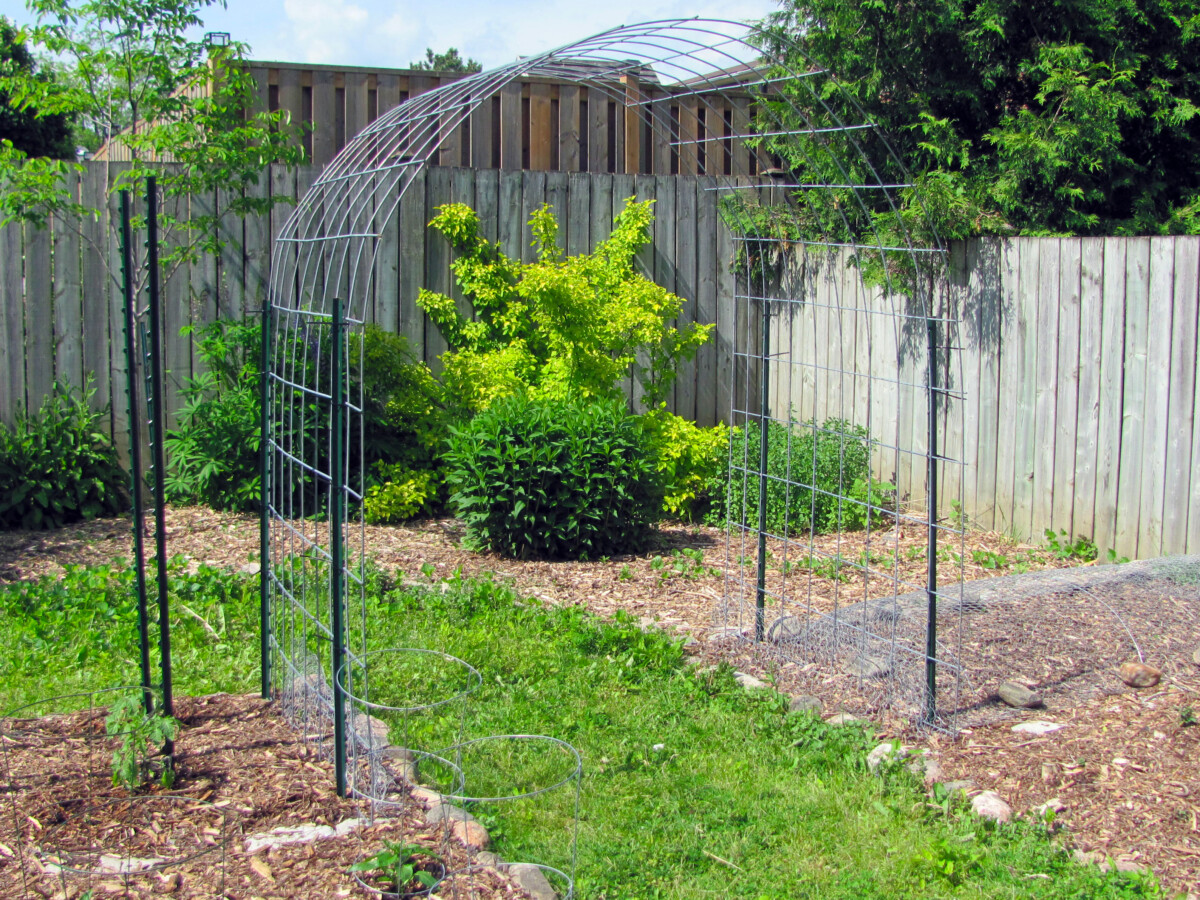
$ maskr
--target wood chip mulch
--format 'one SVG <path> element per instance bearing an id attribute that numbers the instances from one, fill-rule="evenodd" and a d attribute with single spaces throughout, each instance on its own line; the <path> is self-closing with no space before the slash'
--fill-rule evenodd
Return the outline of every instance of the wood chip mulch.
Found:
<path id="1" fill-rule="evenodd" d="M 81 898 L 90 889 L 95 897 L 168 897 L 184 900 L 281 900 L 285 898 L 369 896 L 348 871 L 353 863 L 382 849 L 384 839 L 423 845 L 438 855 L 451 873 L 471 865 L 465 849 L 437 826 L 424 825 L 424 807 L 414 801 L 399 809 L 390 807 L 372 820 L 360 802 L 336 796 L 333 772 L 276 712 L 276 706 L 252 695 L 221 694 L 178 700 L 177 778 L 170 791 L 156 787 L 132 796 L 113 784 L 109 763 L 115 739 L 104 736 L 104 709 L 5 722 L 0 819 L 0 898 Z M 247 852 L 246 837 L 301 825 L 336 826 L 347 821 L 362 826 L 338 836 Z M 527 896 L 495 869 L 478 868 L 453 896 L 495 900 L 516 900 Z M 121 873 L 150 859 L 163 862 L 145 874 Z"/>
<path id="2" fill-rule="evenodd" d="M 1091 599 L 1057 586 L 1038 598 L 989 605 L 989 615 L 967 614 L 961 653 L 977 655 L 978 672 L 964 672 L 963 730 L 955 740 L 939 734 L 915 734 L 893 721 L 882 721 L 882 732 L 928 743 L 941 758 L 946 779 L 970 779 L 978 789 L 996 789 L 1020 813 L 1055 797 L 1065 807 L 1058 817 L 1076 846 L 1149 866 L 1169 890 L 1200 893 L 1200 728 L 1186 725 L 1189 707 L 1200 716 L 1200 670 L 1187 655 L 1200 643 L 1197 602 L 1164 595 L 1167 602 L 1124 608 L 1119 593 L 1105 598 L 1137 634 L 1147 660 L 1165 671 L 1163 684 L 1151 691 L 1134 691 L 1113 678 L 1112 666 L 1134 656 L 1122 628 Z M 396 527 L 365 527 L 362 532 L 366 555 L 402 580 L 471 576 L 493 573 L 522 593 L 549 603 L 582 605 L 607 618 L 622 610 L 650 624 L 701 640 L 706 661 L 726 660 L 790 693 L 812 693 L 824 700 L 825 710 L 869 713 L 843 676 L 818 666 L 745 651 L 745 644 L 710 643 L 704 639 L 727 621 L 727 584 L 745 585 L 746 552 L 728 548 L 721 530 L 685 525 L 660 527 L 656 545 L 646 553 L 590 562 L 515 561 L 463 550 L 461 528 L 452 520 L 435 520 Z M 65 565 L 107 562 L 129 557 L 129 519 L 97 521 L 51 533 L 0 533 L 0 583 L 56 573 Z M 260 532 L 255 517 L 184 508 L 168 510 L 170 552 L 199 562 L 241 570 L 256 560 Z M 870 577 L 849 586 L 806 574 L 804 602 L 816 611 L 894 594 L 898 587 L 923 584 L 925 530 L 905 524 L 887 534 L 874 534 L 870 548 L 891 547 L 896 562 L 890 578 Z M 963 577 L 969 581 L 998 574 L 973 563 L 977 550 L 1018 559 L 1031 571 L 1074 565 L 997 535 L 971 532 L 953 550 L 964 558 Z M 995 700 L 995 682 L 1011 676 L 1046 694 L 1045 709 L 1013 713 Z M 824 538 L 816 550 L 854 560 L 867 547 L 859 535 Z M 786 563 L 798 550 L 774 541 L 767 591 L 780 590 Z M 1031 718 L 1067 723 L 1067 728 L 1042 738 L 1011 732 L 1014 723 Z M 294 776 L 313 774 L 312 790 L 332 783 L 290 763 Z M 700 549 L 703 562 L 683 562 L 682 550 Z M 942 579 L 958 578 L 957 567 L 946 565 Z"/>

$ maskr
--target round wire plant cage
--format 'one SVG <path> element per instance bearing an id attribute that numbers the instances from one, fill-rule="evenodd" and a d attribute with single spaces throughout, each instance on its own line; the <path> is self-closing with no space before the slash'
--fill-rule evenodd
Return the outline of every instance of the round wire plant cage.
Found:
<path id="1" fill-rule="evenodd" d="M 445 786 L 455 793 L 463 787 L 462 772 L 452 763 L 431 750 L 462 740 L 471 696 L 483 682 L 479 671 L 461 659 L 439 651 L 417 648 L 393 648 L 368 652 L 359 658 L 348 661 L 338 670 L 336 684 L 349 703 L 348 730 L 359 752 L 354 755 L 358 765 L 349 770 L 349 791 L 377 805 L 401 805 L 407 802 L 412 788 L 422 786 L 422 768 L 454 773 Z"/>
<path id="2" fill-rule="evenodd" d="M 468 821 L 501 822 L 509 835 L 518 835 L 515 850 L 522 855 L 521 861 L 507 860 L 497 864 L 529 889 L 528 879 L 551 889 L 563 900 L 574 896 L 582 761 L 576 749 L 568 743 L 545 735 L 496 735 L 468 741 L 438 751 L 438 756 L 455 761 L 455 768 L 444 774 L 427 767 L 426 777 L 441 791 L 443 803 L 455 804 L 465 815 L 452 812 L 441 819 L 446 838 L 465 842 L 470 850 L 468 865 L 449 874 L 440 892 L 452 897 L 474 897 L 479 883 L 467 877 L 482 868 L 474 842 L 465 839 L 469 832 Z M 453 791 L 446 776 L 461 772 L 466 785 L 460 792 Z"/>
<path id="3" fill-rule="evenodd" d="M 360 866 L 378 859 L 378 853 L 361 857 L 351 873 L 355 881 L 366 893 L 392 900 L 431 897 L 445 880 L 447 873 L 445 864 L 431 851 L 424 853 L 414 845 L 402 845 L 400 849 L 385 847 L 395 858 L 394 862 L 363 871 Z M 425 863 L 412 863 L 410 856 L 429 858 Z M 418 876 L 418 871 L 429 875 L 427 884 Z M 408 884 L 400 884 L 399 879 L 409 877 Z"/>

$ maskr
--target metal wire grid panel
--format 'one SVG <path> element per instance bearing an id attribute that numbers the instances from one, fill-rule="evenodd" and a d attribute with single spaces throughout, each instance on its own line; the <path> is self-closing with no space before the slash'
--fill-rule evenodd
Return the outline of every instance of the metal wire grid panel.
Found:
<path id="1" fill-rule="evenodd" d="M 942 664 L 937 691 L 954 690 L 953 630 L 942 629 L 933 653 L 894 624 L 877 628 L 855 613 L 854 601 L 882 595 L 896 608 L 908 590 L 946 600 L 946 587 L 930 592 L 924 579 L 911 582 L 872 554 L 895 549 L 897 529 L 932 527 L 935 536 L 948 530 L 925 505 L 928 476 L 960 462 L 943 435 L 927 443 L 928 397 L 943 418 L 954 416 L 954 317 L 945 295 L 927 289 L 942 253 L 902 232 L 886 236 L 872 226 L 868 210 L 899 206 L 896 157 L 871 121 L 843 121 L 823 96 L 837 83 L 779 36 L 734 22 L 690 18 L 624 27 L 420 94 L 381 116 L 350 142 L 313 185 L 276 236 L 267 314 L 264 495 L 268 498 L 264 543 L 264 688 L 279 697 L 307 737 L 338 760 L 339 779 L 353 780 L 357 754 L 371 755 L 340 706 L 332 675 L 341 664 L 360 662 L 370 643 L 364 589 L 362 396 L 350 396 L 349 363 L 375 302 L 404 283 L 393 258 L 381 254 L 383 232 L 419 173 L 459 138 L 474 111 L 517 78 L 543 77 L 587 87 L 589 98 L 610 98 L 644 146 L 669 147 L 673 170 L 709 173 L 722 204 L 715 251 L 735 265 L 733 333 L 717 334 L 729 366 L 732 422 L 748 428 L 781 425 L 791 442 L 832 414 L 866 428 L 871 440 L 870 489 L 899 478 L 900 502 L 882 501 L 869 489 L 865 506 L 847 488 L 836 498 L 840 509 L 859 504 L 870 513 L 863 559 L 846 560 L 814 528 L 770 533 L 738 510 L 729 532 L 730 560 L 772 559 L 783 566 L 777 578 L 750 577 L 735 566 L 719 616 L 765 641 L 767 618 L 803 617 L 799 637 L 777 645 L 789 654 L 834 661 L 848 649 L 894 661 L 880 689 L 867 690 L 878 703 L 909 695 L 924 708 L 925 665 L 935 656 Z M 789 570 L 787 562 L 831 559 L 852 582 L 836 581 L 831 602 L 821 603 L 814 568 Z M 811 464 L 788 449 L 791 462 L 779 482 L 790 500 L 811 482 Z M 855 273 L 872 260 L 880 273 L 870 287 L 859 277 L 850 290 L 828 290 L 821 271 Z M 830 176 L 826 183 L 796 183 L 784 164 L 817 161 Z M 744 496 L 760 474 L 744 448 L 730 459 Z M 652 81 L 670 91 L 670 102 L 644 100 L 637 85 Z M 784 219 L 782 232 L 762 228 L 763 217 Z M 785 225 L 790 217 L 806 226 L 800 235 Z"/>

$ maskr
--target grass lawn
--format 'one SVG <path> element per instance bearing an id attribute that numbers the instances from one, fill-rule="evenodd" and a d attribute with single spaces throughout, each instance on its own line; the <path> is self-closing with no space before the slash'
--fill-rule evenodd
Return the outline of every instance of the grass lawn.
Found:
<path id="1" fill-rule="evenodd" d="M 805 713 L 788 714 L 785 700 L 769 691 L 746 692 L 727 670 L 693 671 L 670 637 L 644 633 L 628 620 L 606 624 L 575 608 L 545 608 L 516 598 L 505 588 L 484 579 L 399 591 L 374 578 L 369 603 L 372 647 L 428 647 L 461 657 L 481 671 L 482 685 L 472 699 L 466 737 L 513 733 L 547 734 L 576 746 L 584 764 L 576 877 L 579 897 L 596 900 L 725 897 L 771 900 L 802 898 L 964 897 L 1115 898 L 1160 896 L 1151 879 L 1079 866 L 1036 824 L 995 827 L 973 818 L 960 802 L 931 803 L 915 778 L 901 769 L 877 777 L 866 772 L 865 756 L 875 743 L 859 726 L 830 726 Z M 73 569 L 60 579 L 0 586 L 0 652 L 5 660 L 0 707 L 6 710 L 47 696 L 138 681 L 130 576 L 117 568 Z M 175 693 L 244 692 L 257 688 L 257 581 L 204 569 L 189 575 L 179 566 L 173 572 Z M 543 824 L 518 817 L 489 822 L 507 859 L 545 858 L 564 846 L 574 798 L 562 791 L 546 799 Z"/>

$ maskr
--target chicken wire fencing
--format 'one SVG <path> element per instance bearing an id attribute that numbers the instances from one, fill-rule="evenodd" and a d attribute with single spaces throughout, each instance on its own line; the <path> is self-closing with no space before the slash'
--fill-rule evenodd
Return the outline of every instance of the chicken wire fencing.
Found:
<path id="1" fill-rule="evenodd" d="M 913 233 L 901 196 L 914 189 L 883 135 L 830 73 L 815 68 L 786 36 L 739 23 L 691 18 L 624 27 L 414 96 L 381 116 L 348 143 L 303 197 L 275 238 L 264 332 L 263 692 L 277 697 L 307 741 L 334 760 L 340 791 L 374 790 L 371 718 L 352 711 L 348 696 L 370 704 L 369 686 L 355 681 L 373 647 L 366 601 L 364 398 L 354 368 L 363 365 L 365 324 L 413 280 L 402 249 L 426 227 L 423 219 L 394 229 L 401 201 L 427 168 L 471 141 L 473 115 L 520 79 L 584 87 L 594 110 L 609 107 L 609 163 L 622 147 L 629 166 L 643 165 L 656 153 L 656 171 L 697 173 L 720 210 L 692 251 L 719 259 L 715 302 L 724 320 L 717 333 L 719 378 L 730 401 L 720 414 L 740 429 L 731 442 L 727 592 L 715 614 L 728 633 L 796 660 L 843 668 L 875 706 L 910 706 L 916 715 L 946 728 L 958 701 L 962 568 L 938 549 L 961 539 L 961 531 L 937 517 L 960 492 L 961 432 L 946 428 L 962 417 L 954 296 L 939 278 L 945 255 L 928 225 Z M 923 531 L 927 564 L 916 577 L 900 563 L 900 535 Z M 898 625 L 902 598 L 914 591 L 925 599 L 925 627 L 911 634 Z M 831 591 L 819 587 L 826 569 L 836 574 Z M 858 603 L 875 601 L 879 614 L 862 615 Z M 819 181 L 797 179 L 799 171 L 824 173 Z M 656 261 L 638 258 L 650 278 Z"/>

